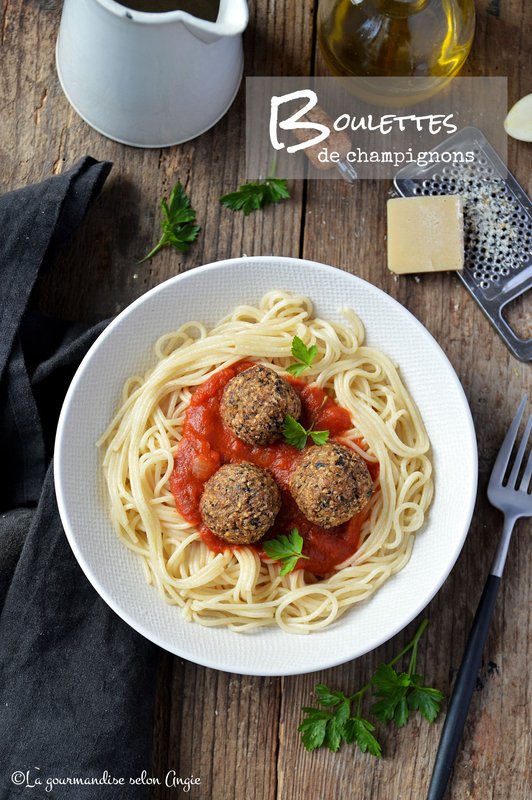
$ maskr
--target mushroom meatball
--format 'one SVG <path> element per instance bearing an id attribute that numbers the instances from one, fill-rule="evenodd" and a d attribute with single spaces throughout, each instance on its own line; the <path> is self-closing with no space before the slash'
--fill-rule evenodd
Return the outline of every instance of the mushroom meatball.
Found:
<path id="1" fill-rule="evenodd" d="M 372 494 L 373 484 L 367 465 L 363 458 L 348 447 L 333 442 L 322 446 L 311 447 L 302 456 L 290 478 L 290 490 L 299 508 L 309 520 L 325 528 L 329 528 L 342 524 L 364 508 Z"/>
<path id="2" fill-rule="evenodd" d="M 225 541 L 234 544 L 251 544 L 261 539 L 273 523 L 281 505 L 281 495 L 277 485 L 269 472 L 247 462 L 225 464 L 206 482 L 200 502 L 200 509 L 203 521 L 210 530 Z"/>
<path id="3" fill-rule="evenodd" d="M 241 372 L 227 383 L 222 398 L 220 408 L 222 418 L 226 426 L 238 437 L 248 444 L 259 445 L 270 444 L 282 436 L 285 417 L 289 415 L 297 419 L 301 412 L 301 402 L 293 387 L 273 370 L 258 364 Z"/>

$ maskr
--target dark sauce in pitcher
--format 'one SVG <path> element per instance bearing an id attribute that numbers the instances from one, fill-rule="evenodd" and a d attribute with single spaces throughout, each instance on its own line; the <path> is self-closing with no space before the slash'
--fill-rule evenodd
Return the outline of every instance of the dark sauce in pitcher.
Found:
<path id="1" fill-rule="evenodd" d="M 196 17 L 214 22 L 217 18 L 219 10 L 219 0 L 115 0 L 121 5 L 134 10 L 149 13 L 160 13 L 178 10 L 185 11 Z"/>

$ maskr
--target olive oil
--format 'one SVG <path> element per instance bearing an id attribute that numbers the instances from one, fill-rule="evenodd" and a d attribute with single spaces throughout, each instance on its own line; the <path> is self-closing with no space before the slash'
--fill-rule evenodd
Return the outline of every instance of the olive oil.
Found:
<path id="1" fill-rule="evenodd" d="M 469 53 L 474 35 L 475 15 L 474 0 L 319 0 L 318 32 L 321 49 L 330 71 L 337 76 L 393 77 L 405 76 L 448 78 L 458 73 Z"/>
<path id="2" fill-rule="evenodd" d="M 210 21 L 216 21 L 219 10 L 219 0 L 116 0 L 119 4 L 131 9 L 138 11 L 152 13 L 161 13 L 170 11 L 181 10 L 189 13 L 193 16 Z"/>

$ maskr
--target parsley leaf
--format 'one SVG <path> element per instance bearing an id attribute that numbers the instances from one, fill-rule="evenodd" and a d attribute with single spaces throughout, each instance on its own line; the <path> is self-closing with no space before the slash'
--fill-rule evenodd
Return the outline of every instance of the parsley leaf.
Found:
<path id="1" fill-rule="evenodd" d="M 398 673 L 389 665 L 382 664 L 371 681 L 375 689 L 374 694 L 380 698 L 372 707 L 372 712 L 381 722 L 388 722 L 393 720 L 398 727 L 404 726 L 408 720 L 410 711 L 419 710 L 422 715 L 430 722 L 434 721 L 440 710 L 440 705 L 443 695 L 439 690 L 422 686 L 423 679 L 420 675 L 409 673 Z"/>
<path id="2" fill-rule="evenodd" d="M 363 753 L 368 752 L 378 758 L 382 757 L 382 749 L 380 744 L 373 735 L 375 728 L 370 722 L 360 717 L 351 717 L 346 723 L 344 730 L 344 738 L 347 743 L 357 742 L 359 748 Z"/>
<path id="3" fill-rule="evenodd" d="M 373 685 L 383 692 L 391 691 L 399 687 L 404 687 L 409 685 L 409 676 L 405 673 L 398 674 L 390 664 L 381 664 L 378 668 L 373 679 Z"/>
<path id="4" fill-rule="evenodd" d="M 344 727 L 350 712 L 350 705 L 346 698 L 340 705 L 332 715 L 330 720 L 326 723 L 325 743 L 331 752 L 337 752 L 344 738 Z"/>
<path id="5" fill-rule="evenodd" d="M 341 744 L 346 739 L 344 734 L 350 711 L 350 703 L 343 693 L 338 692 L 334 698 L 334 703 L 329 704 L 337 706 L 336 710 L 330 712 L 310 707 L 302 708 L 307 715 L 297 730 L 302 733 L 302 742 L 307 750 L 313 750 L 323 745 L 327 746 L 332 752 L 337 752 Z M 319 690 L 316 686 L 316 696 Z"/>
<path id="6" fill-rule="evenodd" d="M 315 445 L 319 445 L 320 446 L 325 444 L 328 440 L 330 434 L 328 430 L 322 431 L 317 431 L 309 430 L 308 433 L 312 439 Z"/>
<path id="7" fill-rule="evenodd" d="M 288 536 L 283 534 L 273 539 L 268 540 L 263 543 L 263 547 L 268 557 L 281 562 L 280 575 L 284 575 L 294 570 L 300 557 L 309 560 L 309 557 L 302 554 L 303 540 L 297 528 L 294 528 Z"/>
<path id="8" fill-rule="evenodd" d="M 303 707 L 303 712 L 307 715 L 297 730 L 302 733 L 302 742 L 307 750 L 313 750 L 323 745 L 333 752 L 337 752 L 343 742 L 348 743 L 356 742 L 362 752 L 369 752 L 379 758 L 382 753 L 380 745 L 372 733 L 374 726 L 368 721 L 357 715 L 350 717 L 351 704 L 356 695 L 350 698 L 338 691 L 331 692 L 324 684 L 318 684 L 315 688 L 315 695 L 320 704 L 333 710 L 325 711 L 311 707 Z"/>
<path id="9" fill-rule="evenodd" d="M 429 722 L 433 722 L 439 713 L 440 708 L 440 704 L 443 699 L 443 695 L 439 690 L 429 687 L 424 687 L 416 683 L 407 698 L 408 706 L 412 711 L 419 710 L 423 717 Z M 419 678 L 421 682 L 421 676 L 413 676 L 413 678 Z"/>
<path id="10" fill-rule="evenodd" d="M 331 692 L 324 684 L 319 684 L 315 686 L 315 692 L 316 698 L 321 705 L 326 706 L 333 706 L 345 699 L 345 695 L 342 692 L 336 691 Z"/>
<path id="11" fill-rule="evenodd" d="M 276 204 L 282 200 L 290 198 L 286 180 L 272 177 L 268 177 L 263 181 L 246 183 L 240 186 L 238 190 L 224 195 L 220 199 L 220 203 L 226 207 L 234 211 L 243 211 L 244 215 L 247 215 L 254 211 L 258 210 L 269 204 Z"/>
<path id="12" fill-rule="evenodd" d="M 151 258 L 165 246 L 171 246 L 180 251 L 186 251 L 199 234 L 200 228 L 196 223 L 196 212 L 191 206 L 190 201 L 181 183 L 177 182 L 172 190 L 168 202 L 165 197 L 161 201 L 161 208 L 163 215 L 160 223 L 163 233 L 157 245 L 138 263 L 142 263 Z"/>
<path id="13" fill-rule="evenodd" d="M 308 717 L 298 726 L 298 731 L 302 733 L 302 741 L 305 748 L 309 751 L 311 751 L 323 745 L 325 738 L 327 722 L 330 718 L 331 714 L 312 708 L 304 708 L 303 711 L 308 712 Z"/>
<path id="14" fill-rule="evenodd" d="M 307 430 L 296 420 L 291 415 L 286 415 L 284 424 L 283 435 L 287 443 L 302 451 L 306 445 L 309 435 L 316 445 L 324 445 L 328 440 L 330 434 L 328 430 L 322 431 L 315 431 L 311 429 Z"/>
<path id="15" fill-rule="evenodd" d="M 290 415 L 286 415 L 284 424 L 283 435 L 287 443 L 301 450 L 305 447 L 307 440 L 308 433 L 301 424 Z"/>
<path id="16" fill-rule="evenodd" d="M 296 377 L 302 374 L 314 361 L 318 353 L 318 349 L 316 345 L 306 346 L 299 336 L 294 336 L 292 343 L 291 352 L 293 357 L 297 359 L 297 363 L 289 365 L 286 369 L 292 376 Z"/>
<path id="17" fill-rule="evenodd" d="M 285 370 L 294 377 L 299 377 L 308 367 L 308 365 L 304 363 L 299 362 L 288 365 Z"/>
<path id="18" fill-rule="evenodd" d="M 349 698 L 342 691 L 332 691 L 322 683 L 315 686 L 315 694 L 319 704 L 328 710 L 306 707 L 302 709 L 306 716 L 298 729 L 302 735 L 302 743 L 307 750 L 313 750 L 321 746 L 326 746 L 335 753 L 343 742 L 347 744 L 356 743 L 361 751 L 379 758 L 382 754 L 382 748 L 373 733 L 375 726 L 361 716 L 362 699 L 371 688 L 378 699 L 370 709 L 382 723 L 394 722 L 400 728 L 407 723 L 410 711 L 418 710 L 430 723 L 437 717 L 443 696 L 439 690 L 423 685 L 423 677 L 415 673 L 415 668 L 419 640 L 428 623 L 424 619 L 411 642 L 389 663 L 380 665 L 371 680 Z M 392 667 L 409 652 L 410 660 L 407 672 L 398 672 Z M 356 702 L 355 713 L 351 716 L 351 705 Z"/>
<path id="19" fill-rule="evenodd" d="M 382 699 L 373 704 L 371 709 L 373 713 L 380 721 L 385 723 L 393 720 L 399 728 L 407 723 L 409 713 L 406 701 L 407 690 L 410 685 L 410 676 L 405 673 L 398 674 L 389 664 L 381 664 L 373 678 L 372 683 L 375 689 L 374 694 Z"/>

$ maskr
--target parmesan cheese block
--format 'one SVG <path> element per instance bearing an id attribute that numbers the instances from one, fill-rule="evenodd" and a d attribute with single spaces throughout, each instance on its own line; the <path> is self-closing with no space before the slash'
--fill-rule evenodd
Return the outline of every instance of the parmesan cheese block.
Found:
<path id="1" fill-rule="evenodd" d="M 397 274 L 419 273 L 450 270 L 462 270 L 464 261 L 464 244 L 462 198 L 454 195 L 445 196 L 424 196 L 389 199 L 387 206 L 388 228 L 388 266 L 391 271 Z"/>

